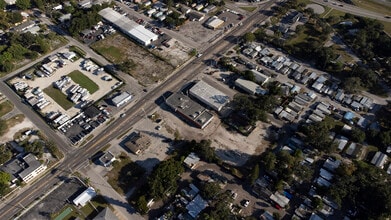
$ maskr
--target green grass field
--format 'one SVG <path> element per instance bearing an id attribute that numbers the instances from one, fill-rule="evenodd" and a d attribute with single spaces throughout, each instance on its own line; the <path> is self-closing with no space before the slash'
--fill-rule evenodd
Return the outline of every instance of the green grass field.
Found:
<path id="1" fill-rule="evenodd" d="M 76 70 L 68 74 L 68 75 L 73 81 L 81 86 L 81 87 L 86 88 L 89 92 L 91 94 L 95 93 L 99 88 L 99 86 L 85 75 L 81 72 L 77 70 Z"/>
<path id="2" fill-rule="evenodd" d="M 239 7 L 242 9 L 249 12 L 252 12 L 258 8 L 254 6 L 241 6 L 243 7 Z"/>
<path id="3" fill-rule="evenodd" d="M 12 111 L 13 107 L 14 107 L 12 103 L 11 102 L 7 100 L 8 101 L 5 101 L 1 103 L 0 104 L 0 117 L 1 117 L 6 114 Z"/>
<path id="4" fill-rule="evenodd" d="M 372 0 L 353 0 L 354 5 L 355 5 L 361 8 L 371 11 L 384 14 L 385 15 L 391 15 L 391 6 L 387 5 L 388 4 L 383 4 L 379 2 Z"/>
<path id="5" fill-rule="evenodd" d="M 120 63 L 122 62 L 127 58 L 122 56 L 124 55 L 122 54 L 120 49 L 114 46 L 101 45 L 98 43 L 94 44 L 96 45 L 92 45 L 92 48 L 98 52 L 100 54 L 106 57 L 111 61 L 114 63 Z"/>
<path id="6" fill-rule="evenodd" d="M 51 86 L 48 87 L 43 90 L 43 91 L 55 101 L 65 110 L 67 110 L 74 106 L 74 103 L 73 103 L 67 99 L 67 96 L 59 90 Z"/>

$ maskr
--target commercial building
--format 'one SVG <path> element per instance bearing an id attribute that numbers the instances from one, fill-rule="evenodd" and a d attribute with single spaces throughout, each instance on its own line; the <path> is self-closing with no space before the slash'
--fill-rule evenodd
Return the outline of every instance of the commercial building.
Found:
<path id="1" fill-rule="evenodd" d="M 73 200 L 73 202 L 76 206 L 80 206 L 82 207 L 86 205 L 87 203 L 88 202 L 97 195 L 97 194 L 94 188 L 90 187 L 88 187 L 88 188 Z"/>
<path id="2" fill-rule="evenodd" d="M 220 19 L 216 16 L 213 16 L 209 18 L 204 24 L 206 27 L 211 29 L 215 30 L 222 26 L 224 22 L 224 21 Z"/>
<path id="3" fill-rule="evenodd" d="M 23 157 L 19 157 L 7 163 L 0 168 L 3 172 L 8 172 L 11 176 L 11 182 L 14 183 L 19 179 L 27 183 L 28 182 L 41 173 L 47 168 L 46 165 L 40 163 L 40 162 L 33 154 L 29 153 Z"/>
<path id="4" fill-rule="evenodd" d="M 193 124 L 197 127 L 202 129 L 206 127 L 212 120 L 214 116 L 206 109 L 199 104 L 190 99 L 189 97 L 179 93 L 175 93 L 166 99 L 166 104 L 170 107 L 176 112 L 180 114 L 183 118 Z"/>
<path id="5" fill-rule="evenodd" d="M 125 34 L 132 38 L 132 39 L 145 46 L 149 45 L 152 42 L 158 39 L 158 35 L 157 35 L 140 25 L 110 8 L 105 8 L 100 11 L 99 14 L 100 15 L 107 21 L 118 28 Z"/>
<path id="6" fill-rule="evenodd" d="M 255 83 L 251 81 L 239 78 L 235 82 L 235 86 L 236 86 L 248 93 L 252 95 L 265 95 L 267 92 L 268 91 L 262 88 L 262 87 Z"/>
<path id="7" fill-rule="evenodd" d="M 128 150 L 137 155 L 146 149 L 151 145 L 151 140 L 146 136 L 140 133 L 137 133 L 135 132 L 131 134 L 129 138 L 124 144 L 124 145 Z"/>
<path id="8" fill-rule="evenodd" d="M 132 95 L 130 93 L 126 92 L 122 92 L 122 93 L 118 95 L 113 98 L 112 99 L 112 103 L 117 107 L 119 107 L 123 105 L 132 99 Z"/>
<path id="9" fill-rule="evenodd" d="M 198 81 L 189 91 L 191 96 L 192 96 L 196 98 L 213 109 L 217 111 L 221 111 L 221 110 L 224 106 L 230 102 L 230 100 L 228 96 L 222 92 L 216 89 L 205 82 L 203 81 Z"/>
<path id="10" fill-rule="evenodd" d="M 111 165 L 116 159 L 114 155 L 109 151 L 105 153 L 99 158 L 99 162 L 104 166 L 107 167 Z"/>

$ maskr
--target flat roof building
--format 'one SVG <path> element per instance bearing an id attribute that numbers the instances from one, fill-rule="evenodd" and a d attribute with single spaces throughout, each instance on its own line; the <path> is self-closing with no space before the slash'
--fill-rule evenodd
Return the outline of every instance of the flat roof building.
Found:
<path id="1" fill-rule="evenodd" d="M 100 15 L 107 21 L 118 28 L 125 34 L 132 38 L 132 39 L 145 46 L 149 45 L 152 42 L 158 39 L 158 36 L 141 25 L 137 24 L 135 21 L 131 20 L 125 16 L 115 11 L 111 8 L 105 8 L 100 11 L 99 14 Z"/>
<path id="2" fill-rule="evenodd" d="M 132 99 L 132 95 L 130 93 L 126 92 L 122 92 L 122 93 L 118 95 L 113 98 L 112 99 L 112 103 L 117 107 L 119 107 L 126 103 Z"/>
<path id="3" fill-rule="evenodd" d="M 218 90 L 210 85 L 203 81 L 199 81 L 189 90 L 190 94 L 205 104 L 217 111 L 221 111 L 221 110 L 224 106 L 230 102 L 230 100 L 228 96 L 219 90 Z"/>
<path id="4" fill-rule="evenodd" d="M 175 93 L 166 99 L 166 101 L 167 105 L 173 109 L 174 111 L 178 113 L 187 120 L 192 123 L 199 128 L 203 129 L 204 128 L 212 121 L 214 117 L 213 114 L 196 102 L 190 99 L 189 97 L 179 93 Z"/>
<path id="5" fill-rule="evenodd" d="M 99 162 L 104 166 L 107 167 L 111 165 L 113 161 L 114 162 L 116 160 L 114 155 L 109 151 L 105 153 L 99 158 Z"/>
<path id="6" fill-rule="evenodd" d="M 41 173 L 47 168 L 46 165 L 40 163 L 40 162 L 33 154 L 29 153 L 23 157 L 19 157 L 15 159 L 10 161 L 2 166 L 0 169 L 5 172 L 9 173 L 11 176 L 11 182 L 14 183 L 17 179 L 21 179 L 26 183 L 30 181 L 35 177 Z"/>
<path id="7" fill-rule="evenodd" d="M 151 144 L 151 140 L 146 136 L 140 133 L 134 132 L 130 135 L 129 140 L 124 143 L 125 147 L 131 151 L 132 153 L 136 154 L 136 155 L 140 153 L 144 150 L 148 148 Z"/>
<path id="8" fill-rule="evenodd" d="M 236 86 L 248 93 L 252 95 L 264 95 L 268 92 L 259 85 L 249 80 L 247 80 L 239 78 L 235 82 L 235 86 Z"/>
<path id="9" fill-rule="evenodd" d="M 89 187 L 72 201 L 77 206 L 81 206 L 81 207 L 85 206 L 87 202 L 88 202 L 97 195 L 94 188 L 90 187 Z"/>
<path id="10" fill-rule="evenodd" d="M 186 208 L 188 211 L 188 213 L 191 217 L 196 218 L 200 212 L 208 206 L 208 203 L 199 195 L 197 195 L 192 201 L 187 204 Z"/>
<path id="11" fill-rule="evenodd" d="M 220 19 L 216 16 L 213 16 L 211 17 L 203 24 L 207 27 L 211 29 L 215 30 L 222 26 L 224 22 L 224 21 Z"/>

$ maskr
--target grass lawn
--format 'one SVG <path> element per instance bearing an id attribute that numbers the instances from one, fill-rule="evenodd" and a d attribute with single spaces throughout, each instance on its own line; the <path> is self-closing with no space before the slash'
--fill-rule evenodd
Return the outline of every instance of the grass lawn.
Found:
<path id="1" fill-rule="evenodd" d="M 145 172 L 145 170 L 136 163 L 132 161 L 131 160 L 126 154 L 122 154 L 119 156 L 119 160 L 114 162 L 112 166 L 113 166 L 113 169 L 107 174 L 108 180 L 108 182 L 113 188 L 114 189 L 121 194 L 125 194 L 139 178 L 143 176 Z"/>
<path id="2" fill-rule="evenodd" d="M 77 70 L 76 70 L 68 74 L 68 75 L 74 82 L 78 84 L 82 87 L 87 89 L 91 95 L 99 89 L 99 86 L 94 82 L 86 76 L 81 72 Z"/>
<path id="3" fill-rule="evenodd" d="M 382 3 L 372 0 L 352 0 L 354 4 L 355 5 L 361 8 L 369 10 L 374 12 L 381 13 L 387 15 L 391 15 L 391 6 L 384 4 L 380 4 Z"/>
<path id="4" fill-rule="evenodd" d="M 12 111 L 13 107 L 14 107 L 12 103 L 11 102 L 7 100 L 8 101 L 5 101 L 1 103 L 0 104 L 0 117 L 1 117 L 6 114 Z"/>
<path id="5" fill-rule="evenodd" d="M 252 12 L 258 8 L 254 6 L 242 6 L 244 7 L 239 7 L 242 9 L 249 12 Z"/>
<path id="6" fill-rule="evenodd" d="M 98 44 L 92 45 L 91 46 L 92 48 L 105 57 L 107 57 L 111 62 L 116 63 L 120 63 L 124 61 L 125 59 L 125 58 L 121 52 L 121 49 L 114 46 L 106 46 L 102 45 L 102 46 L 97 43 Z"/>
<path id="7" fill-rule="evenodd" d="M 332 47 L 333 50 L 336 54 L 341 56 L 341 62 L 349 62 L 353 61 L 353 58 L 345 51 L 347 50 L 342 49 L 339 45 L 335 45 L 335 43 Z"/>
<path id="8" fill-rule="evenodd" d="M 53 87 L 54 86 L 50 86 L 46 88 L 43 91 L 54 100 L 65 110 L 67 110 L 74 106 L 74 103 L 73 103 L 67 99 L 67 96 L 59 90 Z"/>
<path id="9" fill-rule="evenodd" d="M 307 28 L 303 28 L 305 29 L 299 33 L 295 38 L 293 38 L 286 42 L 287 45 L 293 45 L 303 42 L 309 37 L 307 33 L 306 33 Z"/>

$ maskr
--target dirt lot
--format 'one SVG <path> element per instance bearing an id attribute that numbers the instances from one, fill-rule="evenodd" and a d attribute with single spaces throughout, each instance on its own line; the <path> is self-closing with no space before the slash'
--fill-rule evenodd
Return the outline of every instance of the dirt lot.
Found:
<path id="1" fill-rule="evenodd" d="M 172 72 L 174 68 L 164 61 L 156 57 L 135 43 L 120 34 L 115 34 L 91 45 L 94 50 L 101 54 L 105 57 L 111 62 L 115 64 L 120 64 L 126 61 L 129 61 L 135 64 L 133 68 L 127 73 L 129 73 L 138 80 L 140 84 L 144 85 L 153 84 L 159 81 L 164 79 Z M 153 63 L 155 65 L 150 65 Z"/>

